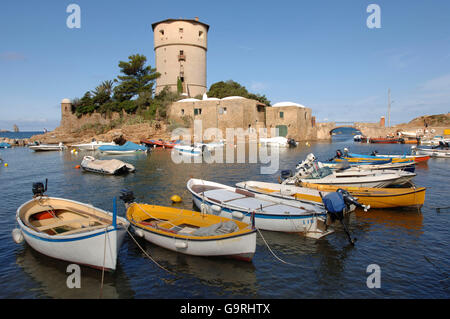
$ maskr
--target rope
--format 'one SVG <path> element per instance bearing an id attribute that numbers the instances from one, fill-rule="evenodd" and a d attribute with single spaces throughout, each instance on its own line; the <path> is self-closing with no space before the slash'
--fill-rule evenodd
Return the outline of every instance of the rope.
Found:
<path id="1" fill-rule="evenodd" d="M 127 228 L 127 231 L 130 236 L 136 244 L 146 256 L 148 258 L 156 264 L 157 266 L 171 274 L 175 275 L 176 274 L 172 272 L 162 266 L 153 259 L 139 244 L 134 237 Z"/>
<path id="2" fill-rule="evenodd" d="M 255 227 L 255 229 L 256 229 L 263 240 L 265 244 L 269 250 L 275 258 L 283 263 L 294 266 L 300 266 L 302 265 L 290 263 L 283 260 L 276 255 L 272 250 L 264 238 L 262 234 L 259 229 Z"/>
<path id="3" fill-rule="evenodd" d="M 99 297 L 101 300 L 102 296 L 104 280 L 105 261 L 106 259 L 106 246 L 107 230 L 107 226 L 105 229 L 105 233 L 104 250 L 103 262 L 102 271 L 102 276 L 101 280 L 100 295 Z"/>

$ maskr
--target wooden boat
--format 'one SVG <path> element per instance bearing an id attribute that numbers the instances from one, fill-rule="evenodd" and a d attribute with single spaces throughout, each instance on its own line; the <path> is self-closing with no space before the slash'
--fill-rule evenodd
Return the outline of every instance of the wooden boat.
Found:
<path id="1" fill-rule="evenodd" d="M 406 162 L 394 163 L 389 162 L 385 163 L 381 161 L 377 163 L 378 162 L 369 162 L 365 163 L 365 162 L 354 163 L 354 162 L 350 163 L 345 161 L 337 163 L 331 162 L 320 162 L 323 166 L 328 167 L 335 170 L 359 171 L 364 170 L 394 170 L 399 169 L 410 172 L 415 172 L 415 161 L 411 161 Z"/>
<path id="2" fill-rule="evenodd" d="M 424 204 L 426 189 L 425 187 L 392 188 L 378 188 L 356 187 L 351 187 L 327 185 L 323 185 L 311 183 L 302 183 L 303 187 L 309 188 L 320 191 L 331 192 L 336 191 L 339 187 L 347 191 L 353 196 L 357 198 L 358 202 L 365 205 L 370 205 L 371 208 L 386 208 L 409 207 L 420 207 Z"/>
<path id="3" fill-rule="evenodd" d="M 191 192 L 195 205 L 201 210 L 214 215 L 226 217 L 249 223 L 253 213 L 255 220 L 255 224 L 257 228 L 274 231 L 287 232 L 297 232 L 304 233 L 307 237 L 316 238 L 320 238 L 334 232 L 326 228 L 326 223 L 327 213 L 323 207 L 324 206 L 305 203 L 293 200 L 288 200 L 255 193 L 213 182 L 197 179 L 190 179 L 187 184 L 187 188 Z"/>
<path id="4" fill-rule="evenodd" d="M 247 181 L 243 182 L 240 182 L 235 185 L 238 187 L 252 192 L 274 196 L 287 199 L 294 199 L 302 201 L 310 202 L 318 204 L 322 204 L 322 200 L 321 195 L 318 190 L 312 189 L 313 188 L 300 187 L 293 185 L 285 185 L 277 183 L 273 183 L 254 181 Z M 322 195 L 326 195 L 328 192 L 322 192 Z"/>
<path id="5" fill-rule="evenodd" d="M 93 140 L 92 142 L 88 143 L 83 143 L 72 145 L 73 148 L 76 148 L 80 150 L 96 150 L 100 147 L 103 146 L 107 146 L 116 145 L 116 143 L 112 142 L 105 142 Z"/>
<path id="6" fill-rule="evenodd" d="M 111 155 L 134 154 L 137 153 L 147 153 L 148 149 L 144 146 L 139 145 L 129 141 L 128 140 L 125 144 L 121 145 L 114 145 L 102 146 L 97 149 L 104 154 Z"/>
<path id="7" fill-rule="evenodd" d="M 19 228 L 13 231 L 13 237 L 17 243 L 24 239 L 35 250 L 43 254 L 54 258 L 95 268 L 109 270 L 115 270 L 117 262 L 118 253 L 129 224 L 125 219 L 117 216 L 116 210 L 112 214 L 90 205 L 62 198 L 48 197 L 43 195 L 44 188 L 41 182 L 39 186 L 33 185 L 34 198 L 23 204 L 17 209 L 16 218 Z"/>
<path id="8" fill-rule="evenodd" d="M 161 139 L 155 140 L 151 139 L 151 140 L 144 139 L 140 141 L 141 143 L 146 145 L 150 147 L 155 147 L 172 148 L 180 142 L 181 141 L 177 140 L 165 141 Z"/>
<path id="9" fill-rule="evenodd" d="M 100 160 L 95 158 L 91 156 L 85 156 L 82 161 L 80 165 L 83 170 L 96 173 L 111 175 L 116 175 L 124 173 L 134 172 L 136 168 L 132 165 L 116 159 L 106 160 Z"/>
<path id="10" fill-rule="evenodd" d="M 350 163 L 365 163 L 369 162 L 369 163 L 373 164 L 376 162 L 385 162 L 382 164 L 385 164 L 388 159 L 379 157 L 357 157 L 343 156 L 340 158 L 335 158 L 334 161 L 337 162 L 341 162 L 346 161 Z M 392 164 L 393 163 L 402 163 L 409 162 L 412 160 L 408 158 L 402 158 L 392 157 L 394 158 L 390 158 Z"/>
<path id="11" fill-rule="evenodd" d="M 150 242 L 167 249 L 189 255 L 200 256 L 219 256 L 251 261 L 256 249 L 256 229 L 248 224 L 243 222 L 226 218 L 178 208 L 142 204 L 134 202 L 134 197 L 129 192 L 121 197 L 127 203 L 127 211 L 126 216 L 136 234 Z"/>
<path id="12" fill-rule="evenodd" d="M 62 151 L 68 148 L 61 143 L 58 144 L 37 144 L 29 146 L 29 148 L 36 152 L 53 151 Z"/>
<path id="13" fill-rule="evenodd" d="M 413 161 L 417 163 L 422 163 L 428 161 L 429 157 L 430 156 L 422 155 L 398 155 L 380 154 L 379 155 L 377 151 L 374 151 L 372 155 L 368 155 L 351 153 L 345 153 L 347 157 L 356 158 L 363 158 L 374 159 L 376 160 L 377 158 L 382 160 L 391 159 L 401 159 L 406 161 L 407 160 Z"/>
<path id="14" fill-rule="evenodd" d="M 424 204 L 426 188 L 422 187 L 398 188 L 371 188 L 349 187 L 325 185 L 307 183 L 303 183 L 302 187 L 291 185 L 285 185 L 274 183 L 269 183 L 254 181 L 248 181 L 235 184 L 238 187 L 255 192 L 288 198 L 290 197 L 299 200 L 322 203 L 321 194 L 324 196 L 330 192 L 335 192 L 340 188 L 347 191 L 358 200 L 359 203 L 372 208 L 386 208 L 409 207 L 420 207 Z"/>
<path id="15" fill-rule="evenodd" d="M 398 138 L 384 138 L 381 137 L 377 138 L 369 138 L 369 143 L 378 143 L 391 144 L 395 144 L 404 142 L 404 139 Z"/>
<path id="16" fill-rule="evenodd" d="M 450 158 L 450 149 L 439 149 L 417 148 L 412 151 L 414 152 L 418 155 L 425 155 L 430 157 L 441 158 Z"/>

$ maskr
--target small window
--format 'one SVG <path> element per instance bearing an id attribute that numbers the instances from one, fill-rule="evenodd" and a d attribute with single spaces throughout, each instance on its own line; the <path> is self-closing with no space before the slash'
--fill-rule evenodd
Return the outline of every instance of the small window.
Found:
<path id="1" fill-rule="evenodd" d="M 181 109 L 181 115 L 184 115 L 184 109 Z"/>
<path id="2" fill-rule="evenodd" d="M 183 33 L 183 28 L 179 28 L 179 33 Z"/>
<path id="3" fill-rule="evenodd" d="M 164 36 L 164 30 L 160 29 L 162 30 L 159 31 L 161 36 Z"/>
<path id="4" fill-rule="evenodd" d="M 202 111 L 202 109 L 200 108 L 195 108 L 194 111 L 194 115 L 201 115 Z"/>
<path id="5" fill-rule="evenodd" d="M 199 31 L 199 33 L 198 34 L 200 39 L 204 38 L 203 37 L 203 31 Z"/>
<path id="6" fill-rule="evenodd" d="M 284 118 L 284 112 L 279 112 L 279 116 L 280 118 Z"/>
<path id="7" fill-rule="evenodd" d="M 227 111 L 226 107 L 222 108 L 223 107 L 219 108 L 218 113 L 222 115 L 222 114 L 226 114 L 227 112 Z"/>

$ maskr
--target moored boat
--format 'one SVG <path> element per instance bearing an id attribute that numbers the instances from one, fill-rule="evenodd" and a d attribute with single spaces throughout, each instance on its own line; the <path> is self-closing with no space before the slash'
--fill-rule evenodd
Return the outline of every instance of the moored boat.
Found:
<path id="1" fill-rule="evenodd" d="M 148 149 L 144 146 L 139 145 L 129 141 L 122 145 L 107 145 L 99 147 L 98 150 L 103 153 L 110 155 L 134 154 L 137 153 L 147 153 Z"/>
<path id="2" fill-rule="evenodd" d="M 108 142 L 96 141 L 95 139 L 89 143 L 81 143 L 72 145 L 72 148 L 76 148 L 80 150 L 96 150 L 100 147 L 103 146 L 107 146 L 116 145 L 116 143 L 112 142 Z"/>
<path id="3" fill-rule="evenodd" d="M 167 249 L 189 255 L 214 257 L 229 257 L 247 261 L 251 261 L 256 249 L 256 229 L 249 224 L 228 218 L 177 208 L 136 203 L 132 192 L 125 192 L 121 197 L 126 204 L 127 208 L 126 216 L 137 236 L 144 238 L 148 241 Z"/>
<path id="4" fill-rule="evenodd" d="M 5 142 L 1 142 L 0 144 L 0 148 L 11 148 L 11 145 L 10 144 Z"/>
<path id="5" fill-rule="evenodd" d="M 400 159 L 406 161 L 408 160 L 413 161 L 417 163 L 423 163 L 428 161 L 429 157 L 430 156 L 422 155 L 412 155 L 402 154 L 404 155 L 396 154 L 378 154 L 378 152 L 373 150 L 372 155 L 349 153 L 348 154 L 348 150 L 344 149 L 344 155 L 345 157 L 356 158 L 364 158 L 377 160 L 377 159 L 381 160 L 385 160 L 392 159 L 394 163 L 399 161 L 394 160 L 396 159 Z"/>
<path id="6" fill-rule="evenodd" d="M 19 228 L 12 231 L 15 242 L 20 242 L 24 239 L 35 250 L 50 257 L 95 268 L 109 270 L 115 270 L 119 251 L 129 224 L 125 219 L 117 216 L 117 212 L 110 213 L 88 204 L 61 198 L 43 196 L 45 189 L 42 183 L 34 183 L 33 188 L 34 198 L 23 204 L 17 209 L 16 218 Z"/>
<path id="7" fill-rule="evenodd" d="M 56 144 L 45 144 L 35 143 L 34 145 L 30 145 L 29 148 L 36 152 L 53 151 L 62 151 L 68 148 L 62 143 Z"/>
<path id="8" fill-rule="evenodd" d="M 410 207 L 420 207 L 424 204 L 426 191 L 425 187 L 392 188 L 375 188 L 344 186 L 323 185 L 311 183 L 302 183 L 302 187 L 313 189 L 318 191 L 333 192 L 340 188 L 341 188 L 347 191 L 359 201 L 362 205 L 370 205 L 371 208 L 387 208 Z"/>
<path id="9" fill-rule="evenodd" d="M 80 165 L 83 170 L 96 173 L 111 175 L 116 175 L 124 173 L 134 172 L 136 168 L 132 165 L 116 159 L 106 160 L 100 160 L 95 158 L 91 156 L 85 156 L 82 161 Z"/>
<path id="10" fill-rule="evenodd" d="M 400 170 L 353 170 L 344 170 L 340 171 L 332 170 L 328 167 L 323 166 L 320 162 L 317 162 L 314 154 L 310 153 L 305 160 L 297 165 L 295 174 L 286 174 L 282 171 L 280 183 L 298 185 L 302 183 L 310 183 L 325 184 L 343 186 L 366 187 L 374 187 L 379 188 L 386 187 L 390 185 L 401 185 L 409 182 L 416 174 Z"/>
<path id="11" fill-rule="evenodd" d="M 187 188 L 192 194 L 194 203 L 199 209 L 204 210 L 209 214 L 227 217 L 247 223 L 251 222 L 252 213 L 254 215 L 256 228 L 267 230 L 285 232 L 295 232 L 304 233 L 307 237 L 316 238 L 320 238 L 334 232 L 331 230 L 327 229 L 326 223 L 327 213 L 322 205 L 317 205 L 305 203 L 293 200 L 282 199 L 266 195 L 259 194 L 217 183 L 198 179 L 190 179 L 187 184 Z"/>

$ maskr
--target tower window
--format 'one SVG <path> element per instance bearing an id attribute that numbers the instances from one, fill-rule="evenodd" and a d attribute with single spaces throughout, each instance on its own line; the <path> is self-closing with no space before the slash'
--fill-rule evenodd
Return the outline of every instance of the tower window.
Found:
<path id="1" fill-rule="evenodd" d="M 186 55 L 185 57 L 184 52 L 185 51 L 181 50 L 180 49 L 178 57 L 178 61 L 186 61 Z"/>
<path id="2" fill-rule="evenodd" d="M 203 36 L 203 31 L 199 31 L 198 35 L 200 39 L 201 38 L 202 40 Z"/>
<path id="3" fill-rule="evenodd" d="M 179 28 L 179 33 L 183 33 L 183 28 Z"/>
<path id="4" fill-rule="evenodd" d="M 164 30 L 162 29 L 159 31 L 161 36 L 165 35 L 164 34 Z"/>

